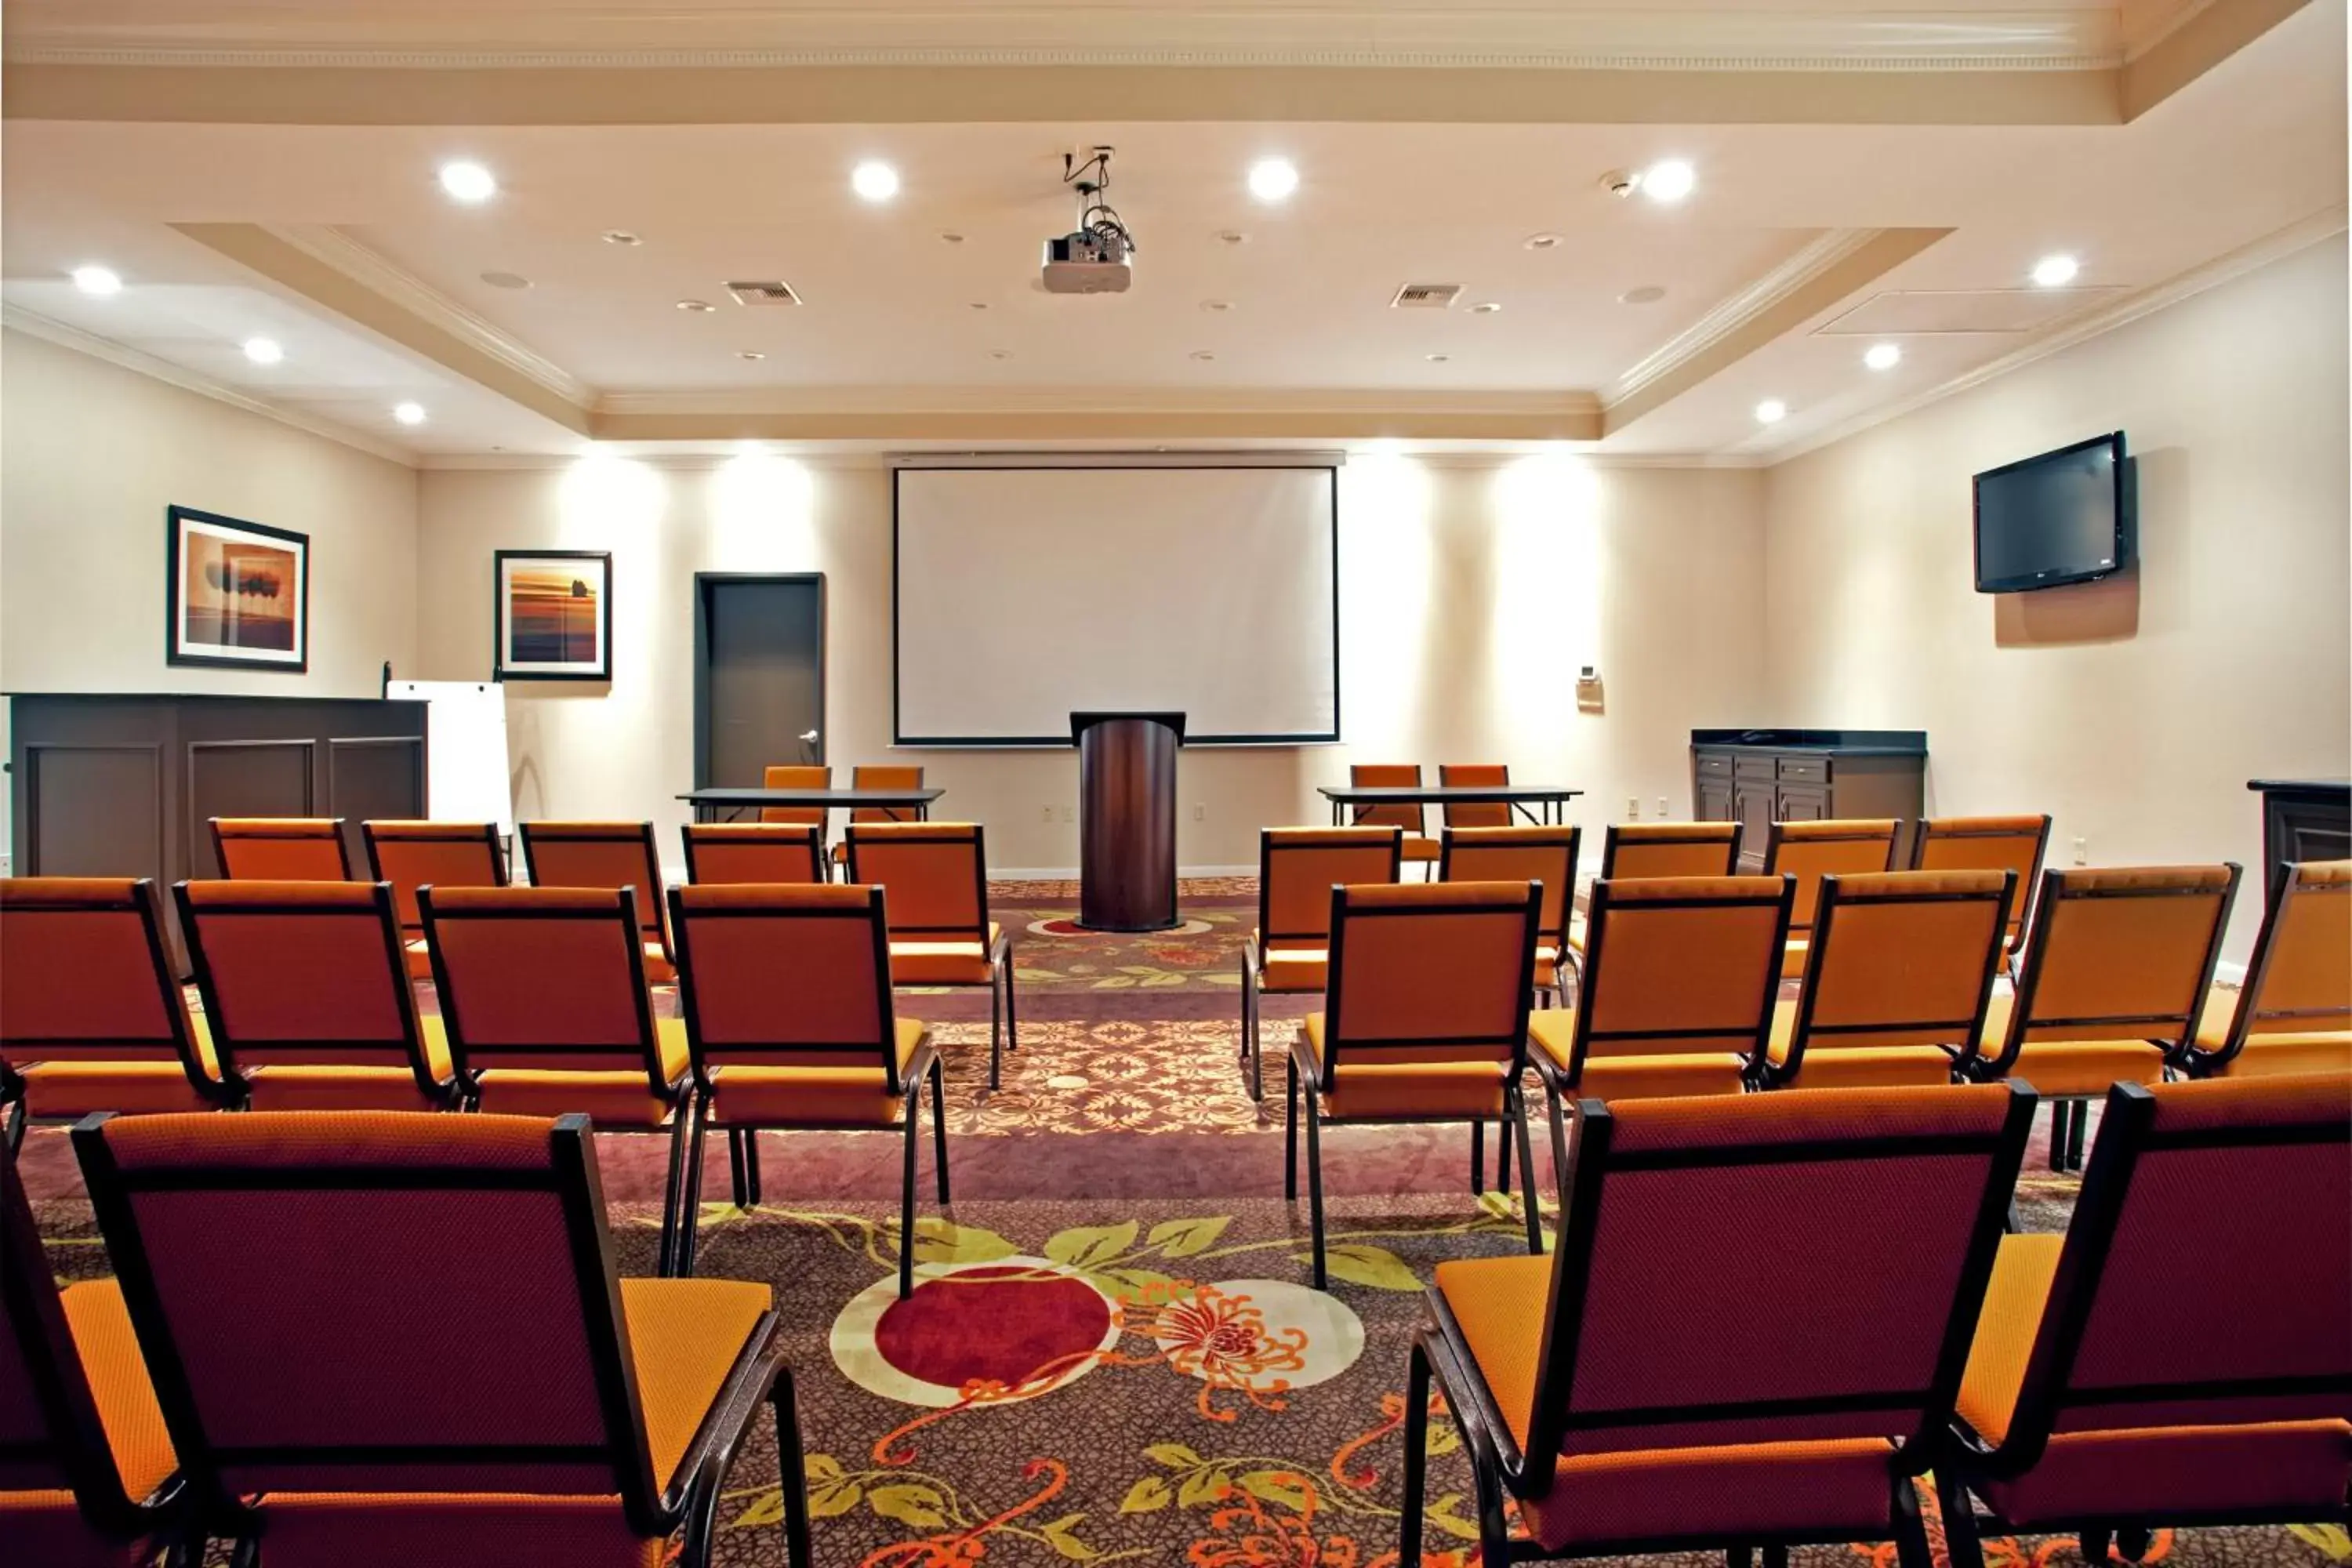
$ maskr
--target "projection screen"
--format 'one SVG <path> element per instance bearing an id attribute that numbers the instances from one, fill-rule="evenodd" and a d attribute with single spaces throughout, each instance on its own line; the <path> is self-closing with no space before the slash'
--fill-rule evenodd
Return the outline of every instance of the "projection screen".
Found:
<path id="1" fill-rule="evenodd" d="M 1312 743 L 1339 738 L 1336 468 L 1293 466 L 905 467 L 894 471 L 895 732 L 899 745 L 1066 745 L 1072 710 L 1181 710 L 1188 716 L 1187 743 Z"/>

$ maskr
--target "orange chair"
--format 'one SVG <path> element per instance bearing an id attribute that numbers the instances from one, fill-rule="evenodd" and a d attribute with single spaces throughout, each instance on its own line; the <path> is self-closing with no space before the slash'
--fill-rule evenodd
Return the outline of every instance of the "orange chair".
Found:
<path id="1" fill-rule="evenodd" d="M 879 886 L 887 891 L 890 969 L 894 984 L 911 986 L 988 986 L 992 999 L 989 1086 L 1000 1087 L 1002 1052 L 1019 1049 L 1011 936 L 989 918 L 984 841 L 980 825 L 958 823 L 852 823 L 845 827 L 850 883 Z"/>
<path id="2" fill-rule="evenodd" d="M 684 1530 L 683 1564 L 708 1563 L 730 1469 L 765 1404 L 775 1412 L 788 1563 L 809 1563 L 806 1500 L 792 1381 L 770 1286 L 721 1280 L 619 1278 L 587 1120 L 359 1112 L 258 1113 L 88 1120 L 72 1134 L 94 1207 L 204 1529 L 241 1542 L 236 1562 L 249 1563 L 262 1537 L 268 1568 L 331 1568 L 437 1563 L 646 1565 L 667 1561 L 670 1535 Z"/>
<path id="3" fill-rule="evenodd" d="M 2143 1560 L 2155 1528 L 2256 1523 L 2352 1523 L 2352 1077 L 2325 1073 L 2152 1086 L 2118 1082 L 2108 1090 L 2096 1144 L 2065 1235 L 2004 1236 L 1959 1392 L 1949 1451 L 1936 1466 L 1954 1568 L 1981 1568 L 1977 1500 L 1999 1531 L 2080 1533 L 2084 1561 Z"/>
<path id="4" fill-rule="evenodd" d="M 659 1272 L 673 1273 L 677 1203 L 691 1118 L 689 1064 L 684 1024 L 654 1015 L 630 900 L 618 889 L 427 887 L 419 899 L 452 1068 L 472 1107 L 486 1112 L 551 1117 L 575 1111 L 592 1115 L 598 1129 L 670 1130 Z"/>
<path id="5" fill-rule="evenodd" d="M 2045 870 L 2015 990 L 1994 994 L 1979 1040 L 1957 1064 L 1964 1075 L 1982 1081 L 2021 1076 L 2053 1103 L 2051 1169 L 2080 1169 L 2088 1102 L 2116 1081 L 2161 1082 L 2168 1066 L 2185 1065 L 2210 984 L 2240 877 L 2236 863 L 2203 867 Z"/>
<path id="6" fill-rule="evenodd" d="M 1792 878 L 1759 877 L 1682 877 L 1596 881 L 1591 894 L 1591 943 L 1575 1004 L 1529 1016 L 1530 1057 L 1546 1086 L 1556 1170 L 1564 1184 L 1567 1175 L 1563 1101 L 1740 1094 L 1746 1090 L 1748 1064 L 1766 1053 L 1779 985 L 1778 966 L 1793 895 Z"/>
<path id="7" fill-rule="evenodd" d="M 1399 881 L 1402 829 L 1388 827 L 1262 828 L 1256 924 L 1243 949 L 1240 1058 L 1251 1099 L 1263 1099 L 1260 994 L 1319 994 L 1325 988 L 1329 937 L 1330 889 L 1336 885 L 1391 884 Z"/>
<path id="8" fill-rule="evenodd" d="M 1514 826 L 1514 810 L 1508 803 L 1448 803 L 1442 808 L 1443 826 L 1459 829 L 1507 828 Z M 1509 769 L 1503 764 L 1441 764 L 1439 770 L 1441 787 L 1498 787 L 1509 784 Z"/>
<path id="9" fill-rule="evenodd" d="M 247 1103 L 260 1110 L 442 1109 L 457 1105 L 460 1098 L 439 1016 L 420 1016 L 408 978 L 390 886 L 383 882 L 331 884 L 289 881 L 180 882 L 173 891 L 222 1077 Z"/>
<path id="10" fill-rule="evenodd" d="M 663 881 L 650 822 L 527 821 L 517 824 L 526 872 L 532 886 L 628 889 L 634 891 L 648 979 L 656 984 L 675 980 L 675 967 L 664 918 Z"/>
<path id="11" fill-rule="evenodd" d="M 2183 1065 L 2192 1076 L 2237 1078 L 2273 1073 L 2352 1071 L 2352 860 L 2286 865 L 2278 873 L 2243 985 L 2234 993 L 2217 987 L 2209 994 L 2202 1021 Z"/>
<path id="12" fill-rule="evenodd" d="M 1718 877 L 1735 875 L 1738 869 L 1740 827 L 1737 822 L 1706 821 L 1610 825 L 1605 833 L 1600 879 L 1623 880 L 1688 877 Z M 1584 916 L 1572 915 L 1569 941 L 1570 966 L 1580 966 L 1586 940 Z"/>
<path id="13" fill-rule="evenodd" d="M 1528 880 L 1540 885 L 1543 896 L 1536 953 L 1535 984 L 1538 1002 L 1560 1000 L 1559 974 L 1574 906 L 1575 872 L 1581 832 L 1575 825 L 1444 828 L 1438 873 L 1441 881 Z"/>
<path id="14" fill-rule="evenodd" d="M 0 1107 L 5 1110 L 7 1148 L 19 1145 L 27 1120 L 73 1120 L 95 1110 L 195 1110 L 237 1104 L 240 1092 L 221 1075 L 203 1018 L 192 1016 L 166 951 L 157 892 L 149 879 L 41 878 L 0 879 Z"/>
<path id="15" fill-rule="evenodd" d="M 1796 878 L 1796 891 L 1781 978 L 1798 978 L 1803 973 L 1822 879 L 1826 876 L 1881 873 L 1892 871 L 1901 824 L 1898 819 L 1832 820 L 1772 823 L 1763 870 L 1765 875 L 1789 874 Z"/>
<path id="16" fill-rule="evenodd" d="M 2021 944 L 2029 910 L 2025 904 L 2037 887 L 2045 855 L 2052 820 L 2046 814 L 1922 819 L 1916 823 L 1912 838 L 1911 868 L 1923 870 L 2004 869 L 2016 873 L 2015 894 L 2007 916 L 2002 969 L 2008 972 Z"/>
<path id="17" fill-rule="evenodd" d="M 801 789 L 829 790 L 832 786 L 832 768 L 824 765 L 769 765 L 763 770 L 762 787 L 769 789 Z M 824 807 L 766 806 L 761 809 L 760 821 L 816 826 L 820 839 L 824 839 L 830 812 Z"/>
<path id="18" fill-rule="evenodd" d="M 167 1545 L 176 1564 L 184 1562 L 187 1485 L 178 1467 L 117 1280 L 83 1282 L 58 1290 L 12 1154 L 0 1152 L 0 1543 L 10 1562 L 29 1568 L 124 1568 L 151 1562 Z"/>
<path id="19" fill-rule="evenodd" d="M 352 876 L 342 819 L 233 817 L 213 817 L 209 822 L 222 878 L 235 879 L 349 881 Z"/>
<path id="20" fill-rule="evenodd" d="M 1323 1190 L 1318 1129 L 1323 1124 L 1501 1121 L 1520 1143 L 1528 1249 L 1541 1254 L 1541 1231 L 1521 1089 L 1543 889 L 1521 880 L 1331 888 L 1328 1010 L 1307 1015 L 1293 1046 L 1286 1073 L 1286 1199 L 1296 1199 L 1300 1089 L 1305 1086 L 1315 1289 L 1327 1285 Z"/>
<path id="21" fill-rule="evenodd" d="M 1751 1081 L 1766 1089 L 1941 1085 L 1952 1080 L 1954 1059 L 1980 1037 L 2004 947 L 2004 921 L 2014 901 L 2014 871 L 1979 869 L 1828 875 L 1822 878 L 1815 927 L 1800 995 L 1777 1004 L 1767 1056 L 1750 1066 Z"/>
<path id="22" fill-rule="evenodd" d="M 1360 826 L 1394 826 L 1403 833 L 1401 852 L 1403 862 L 1431 867 L 1439 859 L 1439 842 L 1426 836 L 1425 805 L 1417 803 L 1354 806 L 1349 817 L 1350 825 Z M 1357 764 L 1350 766 L 1350 784 L 1357 787 L 1418 787 L 1422 783 L 1422 768 L 1417 764 Z"/>
<path id="23" fill-rule="evenodd" d="M 819 829 L 812 825 L 747 823 L 740 824 L 687 824 L 682 832 L 688 881 L 698 885 L 762 883 L 801 884 L 825 880 L 823 846 Z"/>
<path id="24" fill-rule="evenodd" d="M 428 884 L 442 888 L 505 887 L 508 881 L 505 858 L 495 823 L 459 823 L 422 820 L 368 820 L 361 826 L 373 879 L 392 884 L 404 937 L 408 972 L 414 978 L 431 978 L 432 969 L 416 900 L 416 889 Z"/>
<path id="25" fill-rule="evenodd" d="M 925 770 L 920 766 L 885 764 L 855 766 L 852 770 L 852 787 L 856 789 L 921 789 L 924 785 Z M 848 820 L 854 823 L 912 822 L 927 819 L 923 806 L 860 806 L 850 809 Z M 846 866 L 846 841 L 834 845 L 831 857 L 836 865 Z"/>
<path id="26" fill-rule="evenodd" d="M 688 1165 L 681 1272 L 692 1272 L 698 1208 L 701 1121 L 753 1135 L 761 1129 L 865 1131 L 903 1126 L 905 1158 L 899 1246 L 899 1295 L 911 1293 L 919 1111 L 923 1085 L 930 1085 L 938 1201 L 950 1202 L 942 1066 L 923 1023 L 895 1016 L 890 933 L 882 888 L 813 885 L 674 888 L 669 898 L 681 958 L 681 999 L 700 1109 Z"/>
<path id="27" fill-rule="evenodd" d="M 1403 1438 L 1402 1561 L 1421 1563 L 1431 1377 L 1436 1378 L 1471 1466 L 1482 1562 L 1715 1550 L 1740 1563 L 1759 1545 L 1771 1562 L 1797 1543 L 1893 1542 L 1903 1568 L 1929 1568 L 1915 1477 L 1937 1465 L 2033 1113 L 2031 1091 L 2007 1087 L 1882 1089 L 1606 1104 L 1583 1100 L 1554 1256 L 1441 1261 L 1409 1363 Z M 1510 1535 L 1505 1498 L 1515 1499 L 1528 1539 Z"/>

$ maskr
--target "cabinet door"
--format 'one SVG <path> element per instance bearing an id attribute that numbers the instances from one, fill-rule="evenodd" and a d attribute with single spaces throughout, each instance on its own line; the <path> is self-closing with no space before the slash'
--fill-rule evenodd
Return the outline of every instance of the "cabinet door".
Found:
<path id="1" fill-rule="evenodd" d="M 1726 821 L 1735 819 L 1735 809 L 1732 788 L 1729 780 L 1701 776 L 1697 788 L 1696 819 L 1703 821 Z"/>
<path id="2" fill-rule="evenodd" d="M 1775 790 L 1769 783 L 1742 780 L 1736 782 L 1734 814 L 1741 825 L 1740 856 L 1744 869 L 1760 867 L 1767 849 L 1776 806 Z"/>
<path id="3" fill-rule="evenodd" d="M 1819 821 L 1830 817 L 1829 795 L 1827 790 L 1783 784 L 1777 790 L 1778 815 L 1780 821 Z"/>

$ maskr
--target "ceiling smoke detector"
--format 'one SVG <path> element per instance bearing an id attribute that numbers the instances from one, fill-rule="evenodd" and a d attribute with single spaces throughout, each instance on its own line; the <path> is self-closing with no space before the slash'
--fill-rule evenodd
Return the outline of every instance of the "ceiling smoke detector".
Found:
<path id="1" fill-rule="evenodd" d="M 746 306 L 797 306 L 803 302 L 789 284 L 780 279 L 771 280 L 748 280 L 726 282 L 723 287 L 737 304 Z"/>
<path id="2" fill-rule="evenodd" d="M 1391 309 L 1451 309 L 1464 291 L 1465 286 L 1456 283 L 1408 283 L 1400 287 L 1391 302 Z"/>

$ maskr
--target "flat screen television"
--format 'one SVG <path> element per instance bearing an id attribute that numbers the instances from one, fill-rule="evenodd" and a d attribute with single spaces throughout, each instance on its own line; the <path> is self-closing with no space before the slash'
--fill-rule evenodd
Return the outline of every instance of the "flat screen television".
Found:
<path id="1" fill-rule="evenodd" d="M 2106 576 L 2132 563 L 2136 550 L 2132 475 L 2122 432 L 2115 432 L 1977 474 L 1974 478 L 1974 558 L 1977 592 L 1993 594 L 2047 588 Z"/>

